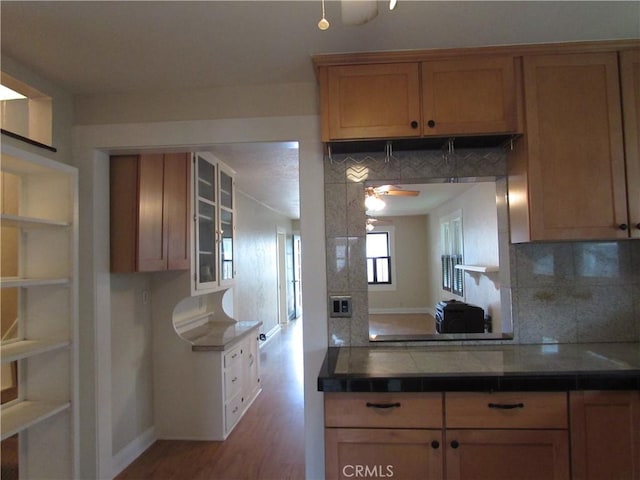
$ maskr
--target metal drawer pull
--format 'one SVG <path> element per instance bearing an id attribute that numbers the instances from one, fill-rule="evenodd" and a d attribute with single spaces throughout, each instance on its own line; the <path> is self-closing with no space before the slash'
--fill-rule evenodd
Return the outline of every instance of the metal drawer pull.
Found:
<path id="1" fill-rule="evenodd" d="M 392 403 L 385 403 L 385 404 L 366 402 L 366 407 L 370 408 L 385 409 L 394 408 L 398 408 L 401 406 L 400 402 Z"/>
<path id="2" fill-rule="evenodd" d="M 511 409 L 524 408 L 524 404 L 523 403 L 511 404 L 502 404 L 488 403 L 488 408 L 507 410 Z"/>

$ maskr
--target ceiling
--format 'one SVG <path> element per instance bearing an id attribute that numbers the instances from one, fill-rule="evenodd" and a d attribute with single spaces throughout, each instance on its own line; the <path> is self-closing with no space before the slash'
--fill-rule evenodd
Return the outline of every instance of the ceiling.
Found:
<path id="1" fill-rule="evenodd" d="M 92 95 L 283 83 L 315 82 L 310 55 L 320 53 L 441 48 L 588 40 L 640 38 L 640 2 L 588 1 L 399 1 L 395 11 L 389 12 L 386 1 L 378 2 L 379 15 L 365 25 L 349 26 L 341 24 L 341 3 L 326 0 L 326 16 L 332 26 L 324 32 L 316 27 L 321 15 L 321 0 L 279 1 L 101 1 L 42 2 L 1 0 L 0 5 L 1 55 L 7 55 L 74 95 Z M 218 155 L 238 171 L 238 187 L 260 201 L 293 218 L 299 215 L 298 189 L 277 187 L 277 182 L 291 183 L 297 175 L 297 152 L 287 146 L 235 146 L 222 146 Z M 260 178 L 255 167 L 259 158 Z"/>

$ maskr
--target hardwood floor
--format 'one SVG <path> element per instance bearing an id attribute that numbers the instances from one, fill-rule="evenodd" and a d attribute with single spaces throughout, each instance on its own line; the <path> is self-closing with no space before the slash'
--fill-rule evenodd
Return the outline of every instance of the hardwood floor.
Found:
<path id="1" fill-rule="evenodd" d="M 253 480 L 304 480 L 303 373 L 302 334 L 302 319 L 297 319 L 284 328 L 271 339 L 260 349 L 262 392 L 227 439 L 223 442 L 159 440 L 115 478 L 121 480 L 141 480 L 145 479 L 162 480 Z"/>
<path id="2" fill-rule="evenodd" d="M 435 323 L 435 318 L 429 314 L 425 313 L 423 314 L 369 314 L 370 334 L 381 335 L 417 335 L 436 334 Z"/>

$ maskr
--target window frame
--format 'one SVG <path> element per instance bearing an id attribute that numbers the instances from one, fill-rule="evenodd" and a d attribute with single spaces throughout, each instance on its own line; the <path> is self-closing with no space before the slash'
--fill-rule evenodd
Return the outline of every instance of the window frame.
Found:
<path id="1" fill-rule="evenodd" d="M 376 226 L 373 231 L 367 233 L 367 237 L 365 237 L 365 242 L 369 234 L 383 234 L 381 233 L 387 234 L 389 259 L 388 261 L 389 271 L 389 282 L 370 283 L 367 281 L 368 286 L 369 290 L 375 291 L 396 290 L 396 266 L 395 257 L 396 259 L 395 250 L 395 226 Z M 369 277 L 369 259 L 374 257 L 367 257 L 367 280 Z M 366 251 L 366 242 L 365 244 L 365 253 Z"/>
<path id="2" fill-rule="evenodd" d="M 458 210 L 440 218 L 441 282 L 441 286 L 442 290 L 460 297 L 464 297 L 464 271 L 454 267 L 464 263 L 464 244 L 463 221 L 462 210 Z"/>

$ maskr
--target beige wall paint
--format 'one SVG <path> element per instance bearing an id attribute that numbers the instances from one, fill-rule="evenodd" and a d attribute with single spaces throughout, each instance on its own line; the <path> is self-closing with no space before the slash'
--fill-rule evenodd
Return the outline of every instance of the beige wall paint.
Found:
<path id="1" fill-rule="evenodd" d="M 236 242 L 237 273 L 234 294 L 240 301 L 236 301 L 236 310 L 235 319 L 240 321 L 259 320 L 263 322 L 261 332 L 268 333 L 278 326 L 278 294 L 277 233 L 278 227 L 289 235 L 292 231 L 291 220 L 257 202 L 241 192 L 236 192 L 237 213 Z"/>
<path id="2" fill-rule="evenodd" d="M 138 93 L 134 94 L 118 94 L 94 96 L 80 96 L 75 98 L 76 123 L 84 125 L 156 121 L 202 120 L 208 119 L 264 117 L 290 115 L 315 115 L 319 113 L 317 84 L 313 83 L 291 83 L 287 84 L 235 87 L 224 87 L 183 91 Z"/>
<path id="3" fill-rule="evenodd" d="M 428 259 L 427 230 L 427 217 L 423 215 L 410 216 L 380 217 L 391 222 L 395 232 L 395 290 L 380 290 L 376 287 L 369 287 L 368 298 L 370 312 L 377 311 L 404 313 L 423 312 L 429 307 L 427 295 L 430 278 L 427 271 Z"/>

